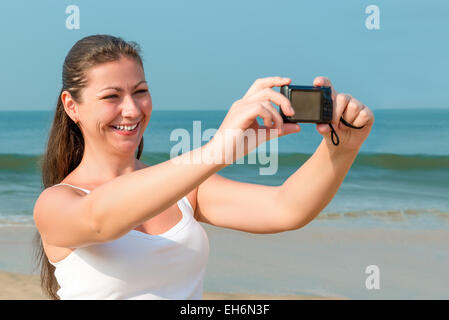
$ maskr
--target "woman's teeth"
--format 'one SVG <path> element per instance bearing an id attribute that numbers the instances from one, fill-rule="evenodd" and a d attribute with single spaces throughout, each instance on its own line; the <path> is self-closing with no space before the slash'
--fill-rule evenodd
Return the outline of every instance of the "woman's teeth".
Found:
<path id="1" fill-rule="evenodd" d="M 119 130 L 125 130 L 130 131 L 134 130 L 137 126 L 137 124 L 136 124 L 132 126 L 112 126 L 115 128 Z"/>

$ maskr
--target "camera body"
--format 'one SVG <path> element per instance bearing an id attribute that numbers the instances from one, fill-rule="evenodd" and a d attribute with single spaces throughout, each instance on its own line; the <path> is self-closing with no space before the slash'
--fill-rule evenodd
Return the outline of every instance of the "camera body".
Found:
<path id="1" fill-rule="evenodd" d="M 280 108 L 280 113 L 285 123 L 309 122 L 312 123 L 327 123 L 331 122 L 333 113 L 333 104 L 331 87 L 323 87 L 305 86 L 289 85 L 280 87 L 280 92 L 287 97 L 290 101 L 295 113 L 293 116 L 286 116 Z"/>

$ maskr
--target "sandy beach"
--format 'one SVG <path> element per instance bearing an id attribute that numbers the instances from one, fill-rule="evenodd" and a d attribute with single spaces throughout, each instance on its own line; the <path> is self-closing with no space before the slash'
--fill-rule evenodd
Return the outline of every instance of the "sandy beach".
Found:
<path id="1" fill-rule="evenodd" d="M 49 299 L 40 291 L 39 278 L 37 275 L 28 275 L 9 272 L 0 272 L 0 300 L 44 300 Z M 329 299 L 325 297 L 302 296 L 298 295 L 276 295 L 256 294 L 234 293 L 205 292 L 203 298 L 205 300 L 314 300 Z"/>
<path id="2" fill-rule="evenodd" d="M 278 234 L 258 235 L 204 225 L 210 241 L 210 256 L 204 284 L 204 299 L 235 300 L 268 299 L 449 299 L 449 277 L 447 273 L 449 266 L 449 259 L 447 252 L 449 241 L 446 230 L 426 230 L 347 228 L 324 225 L 318 222 L 314 222 L 302 229 Z M 0 227 L 0 299 L 46 299 L 39 289 L 39 279 L 32 265 L 32 239 L 36 230 L 33 226 L 21 227 Z M 378 265 L 381 271 L 381 290 L 368 290 L 365 286 L 366 276 L 365 271 L 366 265 Z"/>
<path id="3" fill-rule="evenodd" d="M 33 252 L 31 241 L 34 235 L 35 227 L 4 227 L 0 229 L 0 265 L 1 269 L 16 270 L 23 273 L 4 271 L 0 271 L 0 300 L 43 300 L 48 299 L 42 292 L 40 288 L 40 279 L 33 268 L 31 259 Z M 280 300 L 329 299 L 326 297 L 321 297 L 301 295 L 279 295 L 259 294 L 237 293 L 213 292 L 204 292 L 203 300 L 252 300 L 256 299 L 269 300 Z"/>

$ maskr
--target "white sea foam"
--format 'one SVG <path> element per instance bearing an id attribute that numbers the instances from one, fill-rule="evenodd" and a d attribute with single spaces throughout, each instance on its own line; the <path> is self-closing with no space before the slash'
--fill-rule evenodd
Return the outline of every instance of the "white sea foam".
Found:
<path id="1" fill-rule="evenodd" d="M 34 227 L 35 225 L 34 221 L 33 216 L 27 215 L 14 215 L 8 214 L 10 215 L 1 214 L 0 212 L 0 228 L 3 227 Z"/>

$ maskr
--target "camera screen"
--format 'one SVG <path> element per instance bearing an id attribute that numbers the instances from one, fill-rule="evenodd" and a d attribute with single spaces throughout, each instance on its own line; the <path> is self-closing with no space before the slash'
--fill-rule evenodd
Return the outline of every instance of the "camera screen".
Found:
<path id="1" fill-rule="evenodd" d="M 291 100 L 292 106 L 295 112 L 294 119 L 310 120 L 319 120 L 320 118 L 321 92 L 317 91 L 310 91 L 292 90 L 291 95 Z"/>

